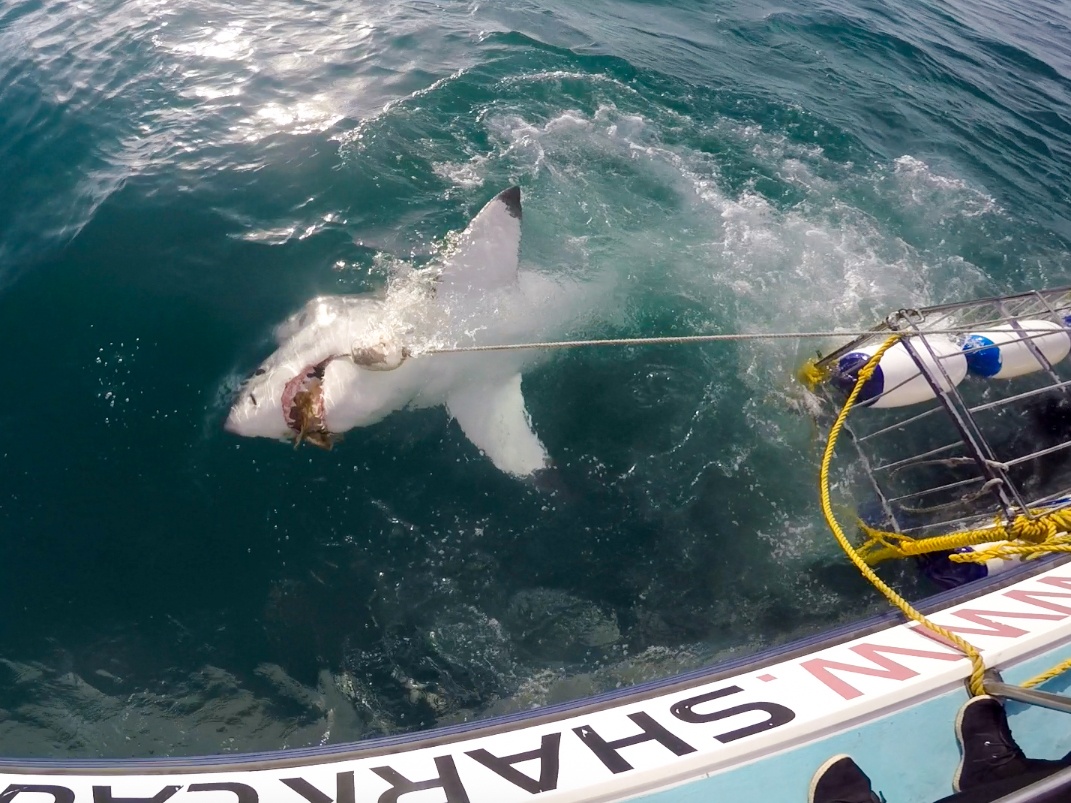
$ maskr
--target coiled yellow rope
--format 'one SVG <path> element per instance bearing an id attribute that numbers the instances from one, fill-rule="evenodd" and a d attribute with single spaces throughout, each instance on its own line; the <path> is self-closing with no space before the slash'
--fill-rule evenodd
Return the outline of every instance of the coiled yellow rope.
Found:
<path id="1" fill-rule="evenodd" d="M 978 650 L 963 638 L 932 622 L 895 591 L 881 580 L 848 540 L 833 513 L 829 487 L 829 471 L 837 439 L 850 411 L 866 382 L 873 373 L 882 356 L 900 339 L 900 335 L 894 335 L 885 341 L 860 371 L 854 387 L 830 430 L 821 464 L 820 477 L 820 495 L 822 510 L 827 523 L 844 552 L 865 578 L 908 618 L 957 647 L 972 663 L 972 672 L 967 684 L 972 695 L 984 694 L 983 679 L 985 668 L 984 662 Z"/>
<path id="2" fill-rule="evenodd" d="M 1050 511 L 1037 510 L 1031 511 L 1031 516 L 1019 515 L 1008 524 L 997 518 L 991 527 L 960 531 L 930 538 L 916 539 L 896 533 L 875 529 L 860 521 L 859 526 L 867 536 L 867 540 L 858 548 L 868 565 L 873 566 L 888 559 L 910 557 L 985 543 L 1006 542 L 990 549 L 948 555 L 953 562 L 983 562 L 993 559 L 1020 556 L 1030 558 L 1056 552 L 1071 552 L 1071 509 L 1064 508 Z"/>

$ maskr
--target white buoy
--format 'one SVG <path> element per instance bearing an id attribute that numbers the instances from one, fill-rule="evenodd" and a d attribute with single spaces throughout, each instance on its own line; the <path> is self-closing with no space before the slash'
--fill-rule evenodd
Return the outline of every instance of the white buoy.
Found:
<path id="1" fill-rule="evenodd" d="M 1018 324 L 1022 331 L 1009 324 L 1000 325 L 988 330 L 971 334 L 966 337 L 963 347 L 970 372 L 980 376 L 999 379 L 1009 379 L 1044 369 L 1044 367 L 1028 346 L 1027 337 L 1051 365 L 1061 361 L 1071 353 L 1071 337 L 1064 325 L 1048 320 L 1019 320 Z"/>
<path id="2" fill-rule="evenodd" d="M 943 588 L 955 588 L 970 582 L 998 575 L 1021 564 L 1023 556 L 990 557 L 980 562 L 959 562 L 949 559 L 952 554 L 976 553 L 983 556 L 987 553 L 1017 542 L 1000 541 L 952 549 L 950 553 L 939 553 L 926 556 L 921 564 L 923 573 Z"/>
<path id="3" fill-rule="evenodd" d="M 1020 564 L 1023 558 L 1018 555 L 1010 555 L 1006 557 L 995 557 L 987 559 L 984 563 L 974 564 L 982 569 L 981 577 L 991 577 L 1004 572 Z M 1001 547 L 1008 546 L 1010 542 L 1006 541 L 998 541 L 953 549 L 951 553 L 978 553 L 983 554 L 996 550 Z"/>
<path id="4" fill-rule="evenodd" d="M 906 406 L 935 398 L 935 392 L 902 342 L 898 342 L 883 355 L 876 369 L 857 397 L 857 404 L 881 408 Z M 946 336 L 933 335 L 909 337 L 911 344 L 930 374 L 944 391 L 950 390 L 964 379 L 968 369 L 966 356 L 957 344 Z M 881 344 L 874 344 L 848 353 L 839 359 L 832 378 L 832 382 L 848 394 L 854 386 L 860 370 L 879 348 Z"/>

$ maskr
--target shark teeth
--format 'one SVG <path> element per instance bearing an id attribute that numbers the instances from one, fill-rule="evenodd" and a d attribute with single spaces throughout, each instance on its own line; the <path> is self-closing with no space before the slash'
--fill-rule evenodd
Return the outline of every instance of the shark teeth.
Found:
<path id="1" fill-rule="evenodd" d="M 283 391 L 281 407 L 288 427 L 295 432 L 295 448 L 304 440 L 319 447 L 330 449 L 332 445 L 332 439 L 325 420 L 323 389 L 324 363 L 308 366 L 296 376 L 287 382 Z"/>

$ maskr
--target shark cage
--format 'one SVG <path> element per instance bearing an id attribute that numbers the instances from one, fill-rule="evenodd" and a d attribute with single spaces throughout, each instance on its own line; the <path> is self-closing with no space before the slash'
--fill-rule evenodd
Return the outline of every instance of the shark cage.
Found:
<path id="1" fill-rule="evenodd" d="M 820 424 L 831 432 L 839 421 L 851 458 L 838 484 L 852 488 L 859 528 L 866 538 L 858 553 L 871 565 L 893 557 L 916 557 L 925 575 L 946 588 L 992 574 L 1042 554 L 1071 551 L 1071 359 L 1071 291 L 1071 287 L 895 312 L 869 333 L 811 364 L 811 388 L 823 400 Z M 862 374 L 864 381 L 849 409 L 846 403 Z"/>

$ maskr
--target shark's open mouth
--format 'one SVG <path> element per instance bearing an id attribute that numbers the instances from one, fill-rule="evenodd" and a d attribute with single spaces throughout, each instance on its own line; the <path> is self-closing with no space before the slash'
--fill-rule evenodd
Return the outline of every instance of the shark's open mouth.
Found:
<path id="1" fill-rule="evenodd" d="M 325 362 L 307 367 L 285 385 L 281 401 L 282 411 L 288 427 L 295 432 L 295 447 L 304 441 L 329 450 L 333 444 L 332 437 L 326 426 L 323 393 L 323 385 Z"/>

